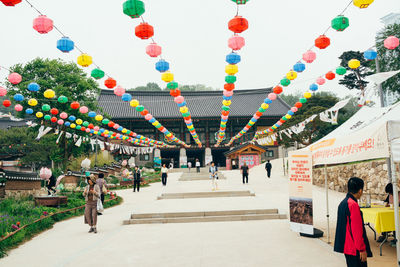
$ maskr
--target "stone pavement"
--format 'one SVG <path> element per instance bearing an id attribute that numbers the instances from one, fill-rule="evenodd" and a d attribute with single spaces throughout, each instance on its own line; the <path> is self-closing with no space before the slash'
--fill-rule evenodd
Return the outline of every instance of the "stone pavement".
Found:
<path id="1" fill-rule="evenodd" d="M 0 260 L 0 266 L 14 267 L 25 266 L 86 266 L 186 266 L 266 266 L 327 266 L 344 266 L 344 257 L 333 252 L 331 247 L 320 240 L 303 238 L 289 230 L 288 220 L 273 220 L 195 223 L 122 225 L 123 221 L 129 219 L 132 213 L 192 211 L 205 211 L 278 208 L 280 213 L 288 213 L 288 189 L 287 182 L 276 162 L 271 180 L 267 178 L 261 165 L 251 170 L 248 186 L 242 184 L 239 171 L 224 171 L 226 180 L 219 180 L 219 190 L 252 190 L 257 195 L 249 197 L 174 199 L 157 200 L 157 196 L 164 193 L 211 191 L 211 181 L 178 181 L 182 173 L 169 174 L 167 186 L 162 188 L 161 182 L 142 189 L 139 193 L 134 193 L 130 190 L 117 191 L 124 199 L 124 204 L 107 210 L 99 217 L 98 228 L 99 234 L 89 234 L 87 225 L 83 225 L 83 218 L 79 217 L 58 223 L 51 229 L 39 235 L 18 248 L 11 251 L 9 256 Z M 323 189 L 316 188 L 314 191 L 315 215 L 316 226 L 325 226 L 325 197 Z M 342 197 L 340 193 L 332 193 L 331 210 L 335 214 L 336 206 Z"/>

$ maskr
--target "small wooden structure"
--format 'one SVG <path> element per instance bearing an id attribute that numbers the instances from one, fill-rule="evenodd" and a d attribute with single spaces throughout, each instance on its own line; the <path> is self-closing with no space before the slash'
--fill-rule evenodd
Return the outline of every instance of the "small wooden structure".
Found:
<path id="1" fill-rule="evenodd" d="M 246 143 L 232 149 L 229 151 L 224 153 L 226 157 L 226 170 L 230 170 L 234 168 L 240 168 L 246 161 L 247 167 L 251 168 L 260 164 L 261 162 L 261 155 L 267 151 L 261 146 L 257 144 L 250 143 Z M 232 166 L 233 161 L 235 166 Z"/>
<path id="2" fill-rule="evenodd" d="M 3 187 L 5 196 L 21 196 L 38 195 L 41 189 L 41 179 L 37 173 L 29 172 L 21 172 L 4 170 L 0 174 L 4 180 L 5 177 L 6 181 L 4 188 Z"/>
<path id="3" fill-rule="evenodd" d="M 68 200 L 67 196 L 37 196 L 39 197 L 35 197 L 35 205 L 46 206 L 56 207 L 60 207 L 60 205 L 66 205 L 68 201 Z"/>

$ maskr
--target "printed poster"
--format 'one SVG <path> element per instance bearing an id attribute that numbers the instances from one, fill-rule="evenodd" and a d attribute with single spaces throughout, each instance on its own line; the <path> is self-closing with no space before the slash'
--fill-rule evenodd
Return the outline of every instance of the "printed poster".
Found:
<path id="1" fill-rule="evenodd" d="M 259 165 L 259 159 L 258 155 L 240 155 L 239 161 L 239 165 L 241 168 L 244 164 L 245 161 L 246 163 L 246 164 L 249 168 L 250 169 L 255 166 Z"/>
<path id="2" fill-rule="evenodd" d="M 313 225 L 313 211 L 312 188 L 312 156 L 311 152 L 291 151 L 289 154 L 289 188 L 290 222 L 290 227 L 292 231 L 308 234 L 314 234 Z"/>

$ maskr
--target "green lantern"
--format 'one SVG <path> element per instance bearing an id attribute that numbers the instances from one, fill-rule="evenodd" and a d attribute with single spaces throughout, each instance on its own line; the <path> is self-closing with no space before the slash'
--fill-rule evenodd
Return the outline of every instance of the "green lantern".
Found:
<path id="1" fill-rule="evenodd" d="M 244 4 L 245 4 L 250 0 L 231 0 L 234 2 L 239 5 Z"/>
<path id="2" fill-rule="evenodd" d="M 346 68 L 345 68 L 341 66 L 340 66 L 336 69 L 336 73 L 339 75 L 343 75 L 346 74 L 347 71 Z"/>
<path id="3" fill-rule="evenodd" d="M 68 98 L 67 97 L 62 95 L 63 96 L 59 96 L 58 98 L 58 102 L 60 103 L 63 103 L 64 104 L 68 102 Z"/>
<path id="4" fill-rule="evenodd" d="M 96 79 L 100 79 L 104 77 L 105 76 L 105 72 L 100 69 L 96 68 L 92 70 L 91 75 L 92 77 Z"/>
<path id="5" fill-rule="evenodd" d="M 170 82 L 167 84 L 167 88 L 171 90 L 173 90 L 177 88 L 178 88 L 178 83 L 176 82 Z"/>
<path id="6" fill-rule="evenodd" d="M 89 122 L 85 121 L 84 121 L 82 125 L 85 127 L 87 127 L 89 124 Z"/>
<path id="7" fill-rule="evenodd" d="M 44 118 L 46 120 L 50 120 L 51 118 L 51 116 L 49 115 L 45 115 Z"/>
<path id="8" fill-rule="evenodd" d="M 226 111 L 230 111 L 230 107 L 228 106 L 224 106 L 223 105 L 222 110 Z"/>
<path id="9" fill-rule="evenodd" d="M 190 115 L 190 113 L 188 112 L 184 113 L 181 115 L 184 117 L 189 117 Z"/>
<path id="10" fill-rule="evenodd" d="M 235 83 L 237 81 L 237 77 L 232 75 L 229 75 L 225 77 L 225 82 L 228 83 Z"/>
<path id="11" fill-rule="evenodd" d="M 305 98 L 300 98 L 299 102 L 300 100 L 300 104 L 301 102 L 303 104 L 307 102 L 307 99 Z"/>
<path id="12" fill-rule="evenodd" d="M 280 82 L 282 86 L 286 86 L 285 87 L 290 85 L 290 83 L 291 83 L 289 79 L 285 78 L 283 78 Z"/>
<path id="13" fill-rule="evenodd" d="M 161 126 L 163 125 L 159 124 L 155 126 L 157 129 L 161 128 Z"/>
<path id="14" fill-rule="evenodd" d="M 281 119 L 285 121 L 287 120 L 287 119 L 284 115 Z"/>
<path id="15" fill-rule="evenodd" d="M 131 132 L 131 130 L 126 130 L 128 131 L 125 133 L 129 135 Z"/>
<path id="16" fill-rule="evenodd" d="M 109 120 L 107 119 L 103 119 L 102 122 L 102 124 L 108 124 L 109 122 Z"/>
<path id="17" fill-rule="evenodd" d="M 257 110 L 262 113 L 265 112 L 265 111 L 266 110 L 261 107 Z"/>
<path id="18" fill-rule="evenodd" d="M 127 0 L 123 5 L 123 13 L 131 17 L 132 18 L 137 18 L 144 14 L 145 10 L 145 6 L 143 2 L 138 0 Z"/>
<path id="19" fill-rule="evenodd" d="M 136 109 L 138 112 L 142 112 L 144 110 L 144 106 L 140 105 L 139 104 L 136 108 Z"/>
<path id="20" fill-rule="evenodd" d="M 50 110 L 51 109 L 50 105 L 46 104 L 42 105 L 42 110 L 46 112 Z"/>
<path id="21" fill-rule="evenodd" d="M 81 130 L 81 125 L 77 125 L 76 128 L 77 130 Z"/>
<path id="22" fill-rule="evenodd" d="M 331 21 L 331 27 L 337 31 L 344 31 L 348 26 L 349 28 L 349 19 L 346 17 L 342 15 L 339 15 Z"/>

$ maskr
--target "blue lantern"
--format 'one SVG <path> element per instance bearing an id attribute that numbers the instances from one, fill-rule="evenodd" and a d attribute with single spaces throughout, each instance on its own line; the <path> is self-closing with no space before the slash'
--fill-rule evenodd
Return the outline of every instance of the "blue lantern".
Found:
<path id="1" fill-rule="evenodd" d="M 232 96 L 227 97 L 229 96 L 223 96 L 223 99 L 226 100 L 231 100 L 232 98 Z"/>
<path id="2" fill-rule="evenodd" d="M 123 129 L 123 127 L 121 126 L 117 128 L 118 131 L 122 131 Z"/>
<path id="3" fill-rule="evenodd" d="M 170 67 L 168 62 L 164 60 L 163 61 L 162 59 L 158 61 L 155 66 L 156 70 L 162 73 L 168 71 Z"/>
<path id="4" fill-rule="evenodd" d="M 102 127 L 99 131 L 101 133 L 103 133 L 105 131 Z"/>
<path id="5" fill-rule="evenodd" d="M 92 111 L 91 110 L 88 114 L 88 116 L 92 118 L 96 116 L 96 112 Z"/>
<path id="6" fill-rule="evenodd" d="M 178 107 L 182 107 L 186 106 L 186 102 L 184 101 L 181 103 L 177 103 Z"/>
<path id="7" fill-rule="evenodd" d="M 71 116 L 70 115 L 68 119 L 73 122 L 74 121 L 76 120 L 76 117 L 72 115 Z"/>
<path id="8" fill-rule="evenodd" d="M 290 110 L 288 112 L 289 115 L 293 116 L 294 114 L 294 112 Z"/>
<path id="9" fill-rule="evenodd" d="M 64 123 L 65 126 L 68 127 L 72 124 L 71 123 L 67 121 L 67 122 Z"/>
<path id="10" fill-rule="evenodd" d="M 318 89 L 318 85 L 314 83 L 315 84 L 311 84 L 309 88 L 311 91 L 317 91 Z"/>
<path id="11" fill-rule="evenodd" d="M 128 93 L 124 93 L 122 96 L 122 100 L 126 102 L 128 102 L 132 100 L 132 95 Z"/>
<path id="12" fill-rule="evenodd" d="M 27 87 L 28 90 L 32 92 L 36 92 L 40 90 L 40 86 L 36 83 L 30 83 Z"/>
<path id="13" fill-rule="evenodd" d="M 33 114 L 33 109 L 29 108 L 27 109 L 26 110 L 26 114 L 30 114 L 28 115 Z"/>
<path id="14" fill-rule="evenodd" d="M 14 96 L 14 100 L 17 101 L 23 101 L 24 100 L 24 96 L 21 94 L 15 94 Z"/>
<path id="15" fill-rule="evenodd" d="M 377 52 L 371 49 L 370 49 L 364 52 L 364 58 L 368 60 L 372 60 L 376 59 L 377 55 Z"/>
<path id="16" fill-rule="evenodd" d="M 268 98 L 265 98 L 264 101 L 264 103 L 268 104 L 272 103 L 272 100 Z"/>
<path id="17" fill-rule="evenodd" d="M 92 133 L 93 135 L 94 131 L 93 128 L 92 130 L 91 128 L 90 133 Z"/>
<path id="18" fill-rule="evenodd" d="M 226 57 L 226 62 L 233 65 L 238 64 L 241 60 L 241 56 L 238 54 L 233 52 L 229 54 Z"/>
<path id="19" fill-rule="evenodd" d="M 74 48 L 74 42 L 67 37 L 63 37 L 57 41 L 57 48 L 61 51 L 65 53 L 67 53 L 73 50 Z"/>
<path id="20" fill-rule="evenodd" d="M 304 71 L 306 67 L 304 63 L 300 62 L 298 62 L 293 66 L 293 70 L 299 73 L 303 72 Z"/>
<path id="21" fill-rule="evenodd" d="M 153 118 L 149 120 L 150 123 L 154 123 L 156 120 L 157 119 Z"/>
<path id="22" fill-rule="evenodd" d="M 255 123 L 256 121 L 257 123 L 257 119 L 255 118 L 251 118 L 251 121 Z"/>

